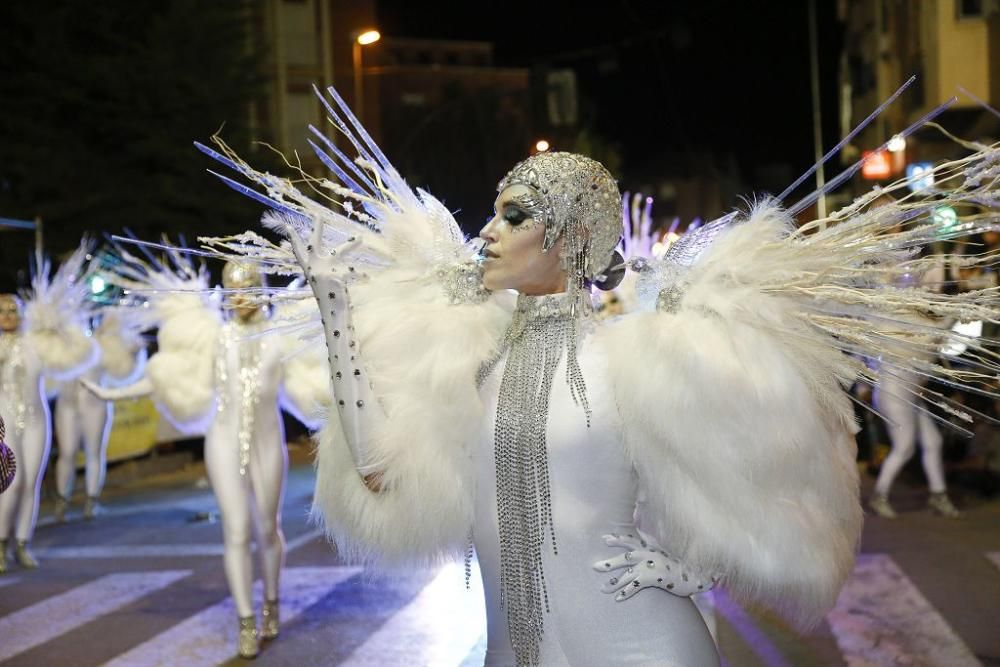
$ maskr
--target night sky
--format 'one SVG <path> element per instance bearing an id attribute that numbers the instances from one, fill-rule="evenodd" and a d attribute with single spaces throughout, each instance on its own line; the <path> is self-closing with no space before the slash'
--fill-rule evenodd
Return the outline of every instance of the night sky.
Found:
<path id="1" fill-rule="evenodd" d="M 117 232 L 127 226 L 144 238 L 236 233 L 254 224 L 261 207 L 230 192 L 204 172 L 209 162 L 190 146 L 224 126 L 227 142 L 253 157 L 258 167 L 282 171 L 274 156 L 251 150 L 245 110 L 263 84 L 257 54 L 246 52 L 240 3 L 197 0 L 108 0 L 97 3 L 51 0 L 42 3 L 0 3 L 0 40 L 5 46 L 0 76 L 0 217 L 45 220 L 46 249 L 57 257 L 79 244 L 81 233 Z M 511 0 L 504 2 L 381 0 L 377 2 L 377 27 L 388 37 L 492 41 L 496 66 L 571 68 L 577 73 L 581 125 L 618 150 L 622 190 L 653 187 L 665 178 L 692 177 L 734 184 L 716 208 L 740 205 L 735 195 L 778 190 L 814 163 L 806 1 L 742 3 L 705 0 L 686 2 L 614 0 L 600 4 Z M 507 163 L 472 183 L 469 171 L 460 171 L 469 193 L 422 165 L 441 164 L 442 155 L 427 154 L 426 163 L 412 164 L 414 182 L 444 197 L 472 230 L 488 215 L 492 189 Z M 836 87 L 840 27 L 834 15 L 835 0 L 818 0 L 825 147 L 838 140 Z M 0 287 L 24 283 L 24 265 L 34 239 L 30 233 L 7 232 L 0 239 Z M 781 183 L 763 178 L 772 164 L 787 167 Z M 699 172 L 691 166 L 706 159 L 714 166 Z"/>
<path id="2" fill-rule="evenodd" d="M 644 2 L 621 0 L 598 3 L 542 2 L 435 2 L 433 13 L 427 4 L 396 0 L 378 2 L 379 28 L 388 36 L 493 41 L 497 66 L 526 66 L 542 63 L 575 68 L 584 104 L 589 102 L 599 134 L 622 147 L 626 175 L 639 169 L 671 171 L 673 159 L 684 163 L 683 156 L 709 152 L 720 156 L 732 151 L 747 183 L 752 187 L 757 166 L 785 162 L 797 174 L 813 164 L 807 2 L 727 2 L 720 0 L 700 0 L 693 2 Z M 838 138 L 836 90 L 839 32 L 832 0 L 817 0 L 825 147 L 835 143 Z"/>

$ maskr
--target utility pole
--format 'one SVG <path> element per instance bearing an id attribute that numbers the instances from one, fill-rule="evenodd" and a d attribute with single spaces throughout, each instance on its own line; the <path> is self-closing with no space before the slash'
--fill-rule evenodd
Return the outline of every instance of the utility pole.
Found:
<path id="1" fill-rule="evenodd" d="M 809 0 L 808 7 L 811 83 L 813 111 L 813 126 L 815 161 L 819 166 L 815 173 L 817 191 L 822 189 L 825 184 L 825 170 L 822 161 L 823 156 L 822 135 L 822 125 L 820 101 L 819 69 L 818 62 L 818 42 L 816 8 L 815 0 Z M 817 201 L 818 219 L 826 218 L 826 197 L 824 193 Z"/>

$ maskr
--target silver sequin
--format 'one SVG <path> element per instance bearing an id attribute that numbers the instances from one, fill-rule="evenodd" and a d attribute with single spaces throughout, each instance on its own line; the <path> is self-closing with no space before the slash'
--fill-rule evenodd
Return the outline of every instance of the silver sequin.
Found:
<path id="1" fill-rule="evenodd" d="M 575 263 L 574 251 L 586 247 L 583 265 L 584 275 L 588 280 L 593 280 L 606 270 L 622 232 L 620 194 L 615 180 L 603 165 L 585 156 L 566 152 L 548 152 L 537 154 L 517 164 L 498 185 L 498 192 L 515 185 L 528 186 L 533 194 L 517 198 L 535 219 L 540 219 L 546 227 L 542 250 L 549 251 L 561 236 L 567 237 L 561 255 L 565 267 Z"/>
<path id="2" fill-rule="evenodd" d="M 242 325 L 232 321 L 223 326 L 220 336 L 219 348 L 216 359 L 216 383 L 217 409 L 220 414 L 229 409 L 228 398 L 228 358 L 230 349 L 236 345 L 237 351 L 241 394 L 238 433 L 239 470 L 241 476 L 247 476 L 249 468 L 254 431 L 256 413 L 260 402 L 261 376 L 263 356 L 267 343 L 258 337 L 252 337 L 253 325 Z"/>
<path id="3" fill-rule="evenodd" d="M 467 303 L 476 304 L 485 302 L 492 293 L 482 285 L 482 266 L 474 262 L 463 262 L 438 266 L 435 272 L 451 304 L 462 304 Z"/>
<path id="4" fill-rule="evenodd" d="M 0 335 L 0 387 L 0 393 L 13 402 L 14 413 L 12 417 L 12 431 L 15 439 L 23 432 L 33 413 L 33 407 L 32 402 L 28 401 L 25 392 L 31 389 L 25 386 L 26 382 L 26 367 L 24 355 L 23 336 L 19 333 L 7 333 Z"/>
<path id="5" fill-rule="evenodd" d="M 548 611 L 548 598 L 542 559 L 542 550 L 547 531 L 553 553 L 558 553 L 553 518 L 546 438 L 549 397 L 559 363 L 566 354 L 567 381 L 572 397 L 581 406 L 589 427 L 590 411 L 586 396 L 586 387 L 577 359 L 577 347 L 584 316 L 593 312 L 559 294 L 539 297 L 520 296 L 514 316 L 497 354 L 481 367 L 478 378 L 480 386 L 506 354 L 506 362 L 500 386 L 494 430 L 500 560 L 501 604 L 506 610 L 508 628 L 518 665 L 537 665 L 539 660 L 539 648 L 544 626 L 544 613 Z"/>

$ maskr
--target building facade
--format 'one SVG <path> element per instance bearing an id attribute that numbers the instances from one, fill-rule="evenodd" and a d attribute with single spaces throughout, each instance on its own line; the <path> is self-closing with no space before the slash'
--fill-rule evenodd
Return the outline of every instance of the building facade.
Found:
<path id="1" fill-rule="evenodd" d="M 911 75 L 918 76 L 913 86 L 854 141 L 852 148 L 844 154 L 844 162 L 853 162 L 865 151 L 876 149 L 897 133 L 954 95 L 958 101 L 938 119 L 948 130 L 965 139 L 990 140 L 1000 135 L 1000 118 L 980 104 L 976 98 L 996 108 L 1000 105 L 1000 4 L 993 0 L 839 0 L 838 12 L 845 29 L 840 72 L 841 109 L 840 122 L 843 135 L 893 93 Z M 956 154 L 957 146 L 932 129 L 924 129 L 906 141 L 905 146 L 888 156 L 889 178 L 900 176 L 909 164 L 948 158 Z"/>

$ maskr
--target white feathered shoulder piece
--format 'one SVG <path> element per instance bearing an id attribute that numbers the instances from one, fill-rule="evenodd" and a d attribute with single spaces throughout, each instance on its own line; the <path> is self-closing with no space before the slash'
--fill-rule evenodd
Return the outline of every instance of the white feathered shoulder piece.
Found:
<path id="1" fill-rule="evenodd" d="M 475 253 L 445 205 L 424 191 L 410 187 L 383 154 L 332 87 L 328 99 L 317 92 L 335 129 L 352 145 L 357 157 L 351 160 L 321 130 L 310 126 L 312 147 L 335 180 L 300 173 L 295 182 L 254 170 L 216 138 L 217 151 L 199 144 L 199 149 L 257 185 L 260 192 L 219 175 L 228 186 L 270 207 L 263 223 L 296 242 L 275 244 L 252 232 L 229 238 L 202 239 L 208 251 L 258 262 L 266 272 L 303 277 L 314 291 L 327 335 L 335 328 L 329 323 L 330 311 L 342 307 L 322 285 L 333 273 L 349 287 L 354 339 L 385 417 L 367 442 L 372 458 L 384 465 L 386 493 L 374 494 L 365 487 L 356 471 L 335 409 L 319 437 L 314 511 L 342 552 L 363 560 L 389 562 L 434 560 L 464 548 L 471 520 L 471 477 L 466 447 L 473 439 L 482 408 L 474 379 L 480 362 L 491 355 L 509 321 L 511 306 L 482 288 L 480 267 L 472 260 Z"/>
<path id="2" fill-rule="evenodd" d="M 209 289 L 209 277 L 204 267 L 196 266 L 181 250 L 165 250 L 166 254 L 162 259 L 149 255 L 145 258 L 136 257 L 118 246 L 119 260 L 105 277 L 107 281 L 123 289 L 124 297 L 120 306 L 106 309 L 107 315 L 118 318 L 122 327 L 128 330 L 157 330 L 157 350 L 146 363 L 145 375 L 152 382 L 154 399 L 177 426 L 186 432 L 198 433 L 203 430 L 215 398 L 215 358 L 222 319 L 218 299 Z"/>
<path id="3" fill-rule="evenodd" d="M 983 341 L 962 337 L 971 350 L 972 368 L 948 369 L 933 361 L 942 342 L 939 330 L 926 326 L 926 317 L 997 321 L 998 303 L 996 289 L 948 296 L 928 289 L 899 287 L 906 273 L 919 272 L 942 259 L 917 257 L 920 248 L 932 241 L 971 233 L 994 216 L 984 205 L 997 202 L 998 152 L 995 147 L 937 169 L 937 182 L 950 181 L 948 193 L 925 199 L 909 194 L 897 201 L 883 195 L 905 190 L 905 181 L 865 197 L 826 219 L 799 227 L 773 200 L 759 203 L 745 216 L 729 216 L 681 238 L 662 260 L 637 260 L 638 291 L 648 311 L 624 317 L 603 329 L 618 403 L 627 426 L 626 443 L 647 497 L 643 519 L 660 540 L 702 570 L 719 573 L 736 597 L 772 606 L 806 628 L 819 621 L 833 603 L 852 566 L 862 522 L 855 457 L 853 410 L 845 389 L 857 380 L 874 383 L 880 373 L 910 372 L 984 392 L 1000 368 Z M 966 419 L 970 416 L 945 397 L 919 385 L 910 385 L 904 397 Z M 944 203 L 965 212 L 957 226 L 945 228 L 935 222 L 933 210 Z M 945 257 L 945 261 L 993 264 L 995 254 L 969 258 Z M 883 359 L 878 371 L 865 366 L 863 357 Z"/>
<path id="4" fill-rule="evenodd" d="M 100 365 L 104 372 L 104 380 L 115 387 L 130 384 L 143 374 L 145 366 L 145 345 L 142 335 L 141 326 L 137 318 L 123 317 L 113 308 L 102 316 L 94 332 L 94 336 L 101 350 Z"/>
<path id="5" fill-rule="evenodd" d="M 89 285 L 87 280 L 92 244 L 86 237 L 81 244 L 53 275 L 49 259 L 37 257 L 30 290 L 23 294 L 25 302 L 25 335 L 41 362 L 47 374 L 59 380 L 67 380 L 76 377 L 97 362 L 99 352 L 87 326 L 94 307 L 89 298 Z"/>

